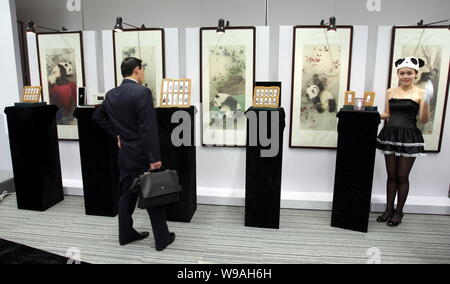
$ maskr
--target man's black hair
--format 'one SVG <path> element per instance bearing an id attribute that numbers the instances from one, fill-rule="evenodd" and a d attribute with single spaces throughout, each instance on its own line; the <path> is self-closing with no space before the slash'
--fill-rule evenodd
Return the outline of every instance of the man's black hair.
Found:
<path id="1" fill-rule="evenodd" d="M 128 57 L 123 60 L 121 64 L 121 72 L 123 77 L 128 77 L 132 75 L 135 68 L 137 67 L 142 68 L 142 60 L 139 59 L 134 57 Z"/>

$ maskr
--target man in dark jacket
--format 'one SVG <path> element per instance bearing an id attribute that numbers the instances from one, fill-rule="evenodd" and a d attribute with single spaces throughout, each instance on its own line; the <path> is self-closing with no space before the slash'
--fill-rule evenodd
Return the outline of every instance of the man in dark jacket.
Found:
<path id="1" fill-rule="evenodd" d="M 138 197 L 138 193 L 133 193 L 130 187 L 135 178 L 146 171 L 158 169 L 162 167 L 160 152 L 157 124 L 151 91 L 142 86 L 144 79 L 144 70 L 141 60 L 133 57 L 124 59 L 121 65 L 121 70 L 124 80 L 120 86 L 108 92 L 102 105 L 94 112 L 93 119 L 113 137 L 117 139 L 119 150 L 120 191 L 119 208 L 119 241 L 122 246 L 131 242 L 149 237 L 149 232 L 138 233 L 133 227 L 132 215 L 135 209 Z M 176 235 L 169 232 L 166 220 L 166 207 L 155 207 L 147 210 L 150 217 L 157 251 L 161 251 L 174 241 Z"/>

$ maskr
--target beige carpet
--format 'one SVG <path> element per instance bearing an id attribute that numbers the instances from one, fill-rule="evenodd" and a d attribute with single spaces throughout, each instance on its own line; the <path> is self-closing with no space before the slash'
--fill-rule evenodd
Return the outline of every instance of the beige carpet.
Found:
<path id="1" fill-rule="evenodd" d="M 244 226 L 244 207 L 212 206 L 200 205 L 191 223 L 181 223 L 169 222 L 169 229 L 177 234 L 176 242 L 163 252 L 155 252 L 152 238 L 122 247 L 118 245 L 117 226 L 117 218 L 86 216 L 84 212 L 84 202 L 82 197 L 66 196 L 64 201 L 43 213 L 17 209 L 15 195 L 9 195 L 0 205 L 0 238 L 16 242 L 63 256 L 67 255 L 68 248 L 80 252 L 81 260 L 92 263 L 203 263 L 210 264 L 233 263 L 355 263 L 450 263 L 450 216 L 414 215 L 409 214 L 405 216 L 404 221 L 398 228 L 391 228 L 375 222 L 376 214 L 371 214 L 368 234 L 353 232 L 330 227 L 330 211 L 281 210 L 281 230 L 252 228 Z M 146 212 L 137 209 L 135 215 L 135 226 L 138 230 L 152 231 Z"/>

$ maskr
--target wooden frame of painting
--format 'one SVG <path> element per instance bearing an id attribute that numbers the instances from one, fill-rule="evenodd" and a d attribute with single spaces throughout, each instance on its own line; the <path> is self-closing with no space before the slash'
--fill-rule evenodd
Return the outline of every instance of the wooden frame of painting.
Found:
<path id="1" fill-rule="evenodd" d="M 78 94 L 78 88 L 85 86 L 83 43 L 83 38 L 81 30 L 76 32 L 44 33 L 38 33 L 36 37 L 37 45 L 38 61 L 40 76 L 40 81 L 42 88 L 43 100 L 58 106 L 57 118 L 58 138 L 61 140 L 78 140 L 77 119 L 72 115 L 77 106 Z"/>
<path id="2" fill-rule="evenodd" d="M 449 89 L 450 69 L 450 34 L 448 30 L 448 26 L 429 26 L 425 27 L 415 26 L 394 26 L 392 30 L 392 35 L 388 87 L 388 88 L 397 87 L 398 83 L 394 62 L 396 59 L 411 56 L 415 56 L 425 60 L 425 66 L 421 68 L 416 81 L 416 85 L 433 93 L 430 103 L 430 121 L 424 125 L 418 123 L 418 127 L 422 130 L 425 142 L 425 152 L 438 153 L 441 149 L 442 141 Z"/>
<path id="3" fill-rule="evenodd" d="M 202 125 L 201 129 L 202 141 L 202 146 L 244 147 L 246 143 L 246 119 L 243 114 L 252 104 L 253 91 L 255 82 L 256 50 L 256 27 L 227 27 L 225 33 L 221 34 L 216 32 L 217 27 L 200 28 L 200 100 L 202 105 L 201 118 Z"/>
<path id="4" fill-rule="evenodd" d="M 159 107 L 160 101 L 161 83 L 165 76 L 165 33 L 163 28 L 146 28 L 144 29 L 126 29 L 120 32 L 113 31 L 114 74 L 116 87 L 120 85 L 123 79 L 120 68 L 122 60 L 127 57 L 136 57 L 143 60 L 144 71 L 145 77 L 143 85 L 147 87 L 152 91 L 154 106 Z"/>
<path id="5" fill-rule="evenodd" d="M 337 149 L 337 121 L 336 112 L 343 106 L 345 93 L 349 90 L 350 84 L 351 65 L 353 38 L 353 26 L 337 26 L 337 32 L 327 32 L 327 26 L 294 26 L 293 31 L 292 88 L 291 99 L 290 148 Z"/>

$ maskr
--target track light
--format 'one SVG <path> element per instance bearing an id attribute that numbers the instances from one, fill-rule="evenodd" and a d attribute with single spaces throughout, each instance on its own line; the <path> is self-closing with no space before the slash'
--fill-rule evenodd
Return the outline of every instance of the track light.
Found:
<path id="1" fill-rule="evenodd" d="M 52 31 L 57 32 L 61 32 L 61 31 L 51 28 L 35 25 L 33 21 L 32 20 L 28 20 L 27 24 L 27 28 L 26 30 L 27 34 L 36 34 L 36 32 L 35 28 L 38 28 Z M 63 26 L 62 31 L 66 31 L 68 30 L 64 27 Z"/>
<path id="2" fill-rule="evenodd" d="M 123 30 L 123 19 L 121 17 L 117 17 L 116 19 L 116 23 L 114 27 L 114 31 L 118 32 L 122 32 Z"/>
<path id="3" fill-rule="evenodd" d="M 321 26 L 327 26 L 327 31 L 330 32 L 336 32 L 337 30 L 336 22 L 336 18 L 334 16 L 329 18 L 329 23 L 324 23 L 326 22 L 322 19 L 320 23 Z"/>
<path id="4" fill-rule="evenodd" d="M 146 29 L 146 27 L 143 23 L 140 28 L 136 26 L 123 22 L 123 21 L 122 17 L 117 17 L 116 19 L 116 23 L 114 27 L 114 31 L 119 32 L 123 32 L 124 28 L 123 29 L 123 25 L 129 26 L 138 29 Z"/>
<path id="5" fill-rule="evenodd" d="M 331 17 L 329 21 L 330 21 L 329 23 L 329 27 L 327 29 L 328 32 L 336 32 L 337 28 L 336 27 L 336 19 L 335 17 Z"/>
<path id="6" fill-rule="evenodd" d="M 35 28 L 34 22 L 30 20 L 27 23 L 27 27 L 26 32 L 29 34 L 34 34 L 36 33 Z"/>
<path id="7" fill-rule="evenodd" d="M 448 28 L 450 31 L 450 19 L 446 19 L 446 20 L 439 21 L 427 24 L 426 23 L 425 25 L 423 20 L 420 20 L 417 24 L 418 26 L 423 27 L 434 25 L 442 23 L 444 23 L 448 22 L 449 24 Z"/>
<path id="8" fill-rule="evenodd" d="M 225 25 L 225 20 L 221 18 L 222 19 L 219 19 L 218 27 L 217 28 L 216 32 L 220 34 L 224 34 L 227 26 L 228 28 L 230 24 L 230 23 L 228 20 Z"/>

